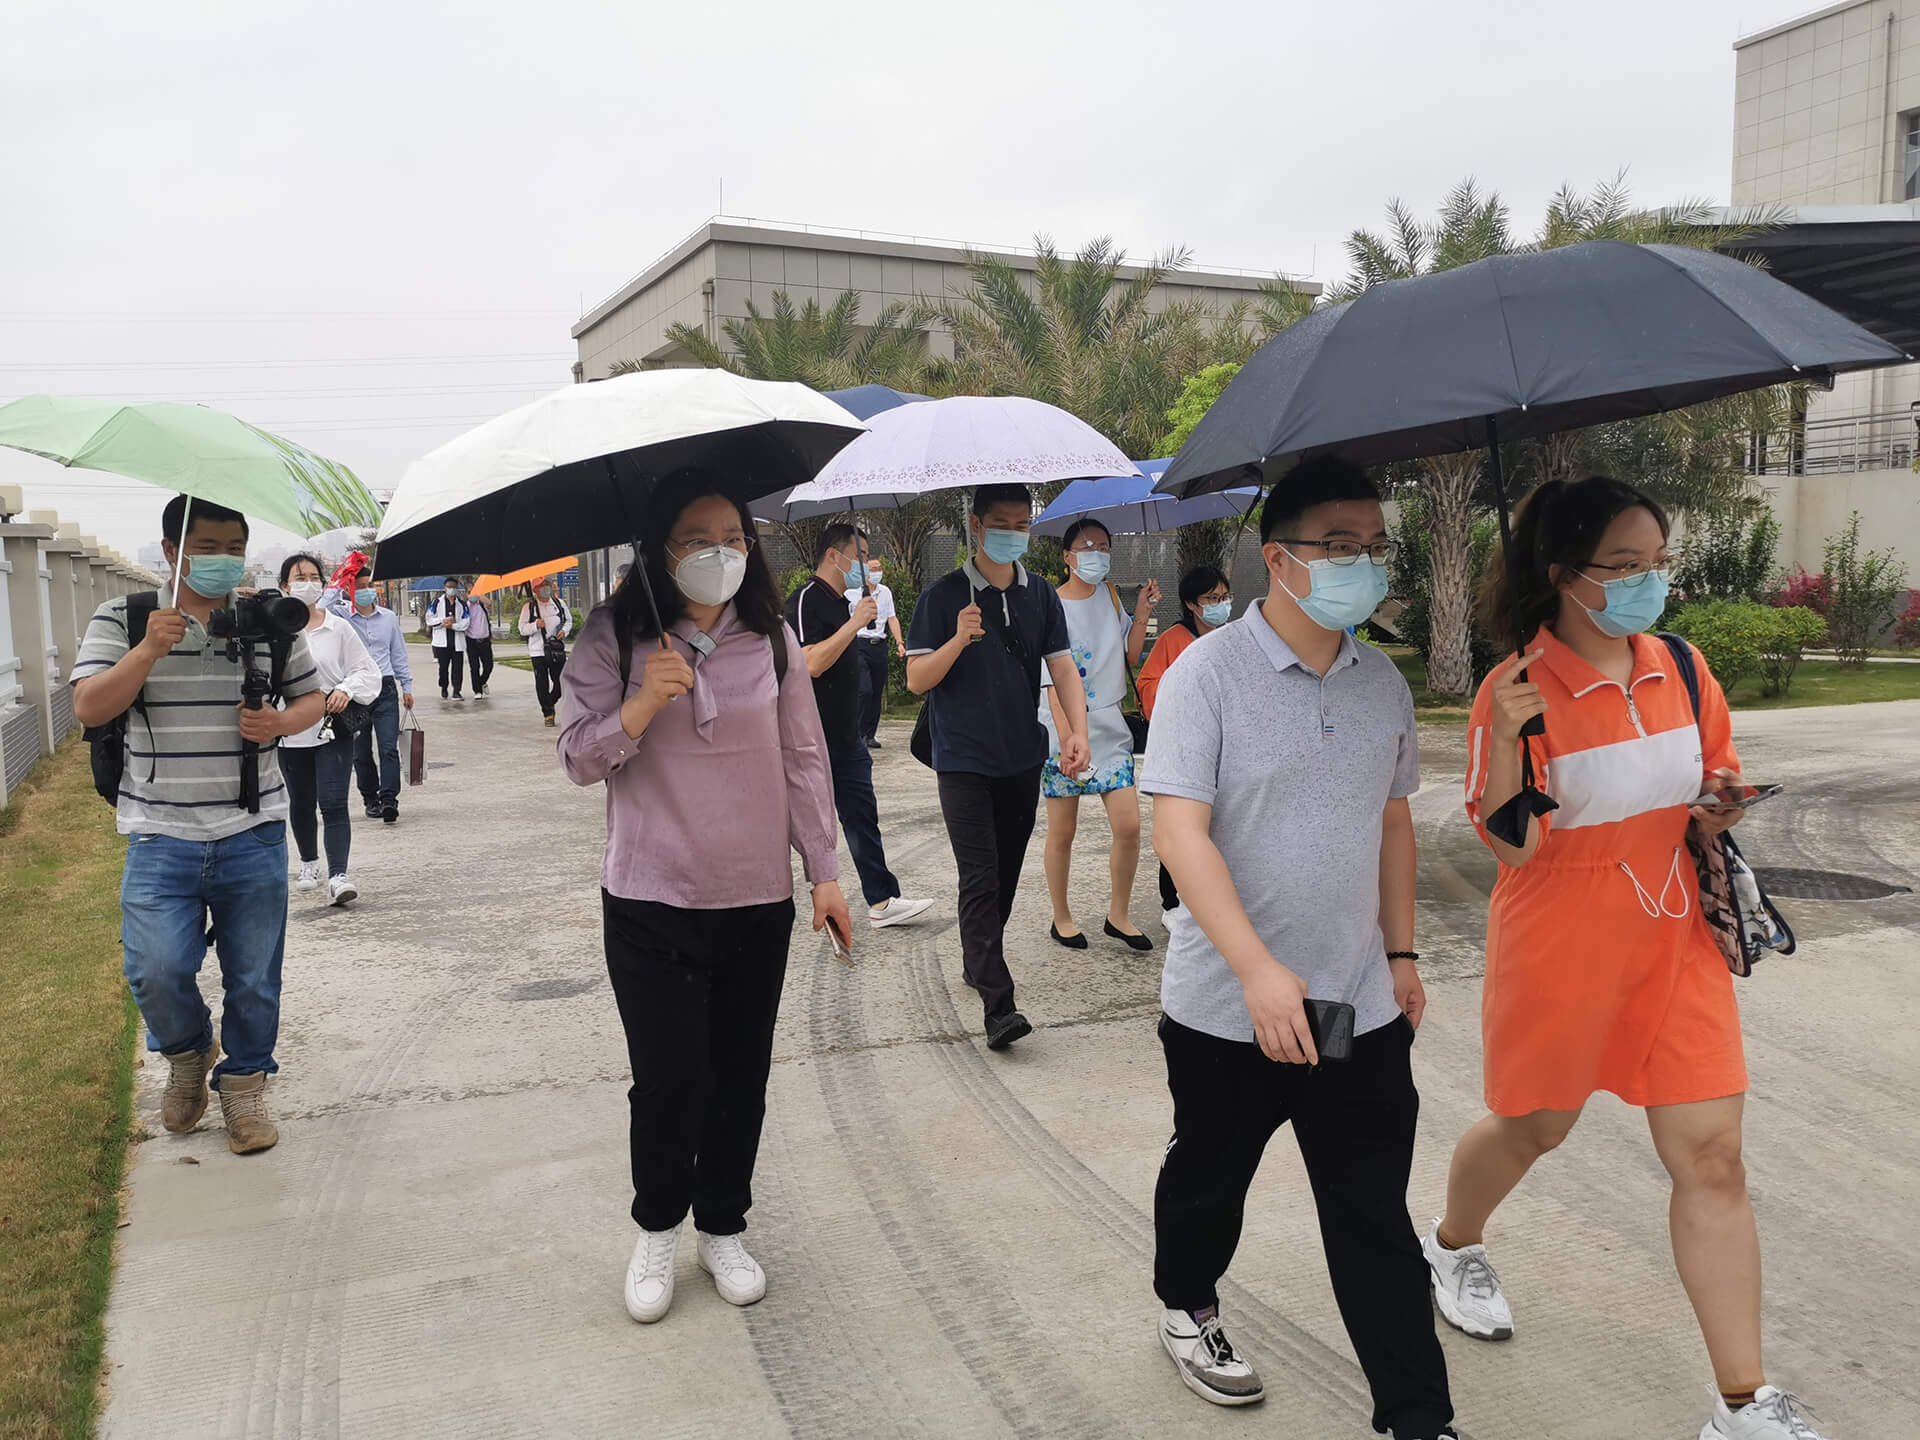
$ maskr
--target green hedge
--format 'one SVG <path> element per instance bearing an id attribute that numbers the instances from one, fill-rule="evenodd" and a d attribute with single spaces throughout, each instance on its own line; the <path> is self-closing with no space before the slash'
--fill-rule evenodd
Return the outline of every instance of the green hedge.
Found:
<path id="1" fill-rule="evenodd" d="M 1731 692 L 1747 675 L 1759 674 L 1763 694 L 1770 697 L 1788 694 L 1804 648 L 1821 642 L 1826 632 L 1825 621 L 1805 607 L 1770 607 L 1746 600 L 1717 600 L 1685 606 L 1670 617 L 1669 627 L 1698 647 L 1725 692 Z"/>

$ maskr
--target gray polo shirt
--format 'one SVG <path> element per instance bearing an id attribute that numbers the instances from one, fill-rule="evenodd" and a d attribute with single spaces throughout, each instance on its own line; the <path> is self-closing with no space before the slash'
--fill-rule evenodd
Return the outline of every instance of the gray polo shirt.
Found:
<path id="1" fill-rule="evenodd" d="M 1397 1018 L 1379 916 L 1379 860 L 1384 806 L 1418 789 L 1417 739 L 1410 691 L 1387 655 L 1346 635 L 1325 677 L 1308 668 L 1255 609 L 1191 644 L 1160 682 L 1141 791 L 1211 804 L 1210 835 L 1223 855 L 1250 921 L 1274 957 L 1301 977 L 1311 997 L 1353 1004 L 1357 1034 L 1380 1028 Z M 1166 916 L 1170 939 L 1162 979 L 1162 1010 L 1181 1025 L 1232 1041 L 1256 1041 L 1238 978 L 1183 904 Z"/>

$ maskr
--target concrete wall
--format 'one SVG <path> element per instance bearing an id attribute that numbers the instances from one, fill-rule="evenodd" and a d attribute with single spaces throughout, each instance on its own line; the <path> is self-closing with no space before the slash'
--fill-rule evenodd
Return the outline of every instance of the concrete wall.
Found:
<path id="1" fill-rule="evenodd" d="M 1884 470 L 1812 476 L 1764 476 L 1756 478 L 1782 528 L 1778 562 L 1788 571 L 1797 566 L 1817 575 L 1823 567 L 1823 546 L 1825 539 L 1843 527 L 1854 509 L 1862 514 L 1862 546 L 1872 549 L 1892 549 L 1907 563 L 1910 584 L 1920 584 L 1920 473 Z"/>

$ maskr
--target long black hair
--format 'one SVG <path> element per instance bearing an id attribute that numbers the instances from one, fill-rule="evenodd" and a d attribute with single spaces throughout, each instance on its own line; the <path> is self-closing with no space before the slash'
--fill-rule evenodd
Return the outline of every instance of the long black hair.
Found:
<path id="1" fill-rule="evenodd" d="M 304 552 L 297 552 L 287 556 L 283 561 L 279 574 L 280 589 L 285 590 L 291 573 L 297 564 L 304 562 L 312 564 L 324 585 L 327 578 L 327 572 L 325 566 L 317 556 Z"/>
<path id="2" fill-rule="evenodd" d="M 1211 565 L 1201 564 L 1187 571 L 1180 580 L 1178 590 L 1180 605 L 1179 621 L 1197 638 L 1200 632 L 1190 607 L 1198 604 L 1201 598 L 1216 588 L 1229 585 L 1227 578 L 1221 570 Z"/>
<path id="3" fill-rule="evenodd" d="M 656 484 L 640 521 L 640 533 L 635 539 L 636 565 L 642 567 L 659 614 L 647 602 L 647 587 L 632 573 L 610 601 L 617 633 L 630 633 L 638 640 L 652 640 L 686 614 L 684 601 L 667 567 L 666 542 L 678 517 L 693 502 L 712 495 L 727 498 L 736 508 L 744 535 L 757 542 L 758 530 L 747 506 L 732 494 L 723 474 L 708 468 L 691 466 L 670 473 Z M 757 633 L 776 637 L 785 622 L 779 594 L 762 545 L 755 543 L 748 552 L 745 576 L 732 602 L 741 625 Z"/>
<path id="4" fill-rule="evenodd" d="M 1637 506 L 1649 510 L 1664 534 L 1670 531 L 1669 517 L 1658 503 L 1634 487 L 1605 476 L 1593 475 L 1577 482 L 1551 480 L 1539 486 L 1521 502 L 1512 519 L 1512 546 L 1518 564 L 1511 570 L 1502 548 L 1496 545 L 1488 561 L 1479 596 L 1480 619 L 1486 634 L 1502 651 L 1517 640 L 1528 641 L 1560 612 L 1560 593 L 1555 582 L 1554 567 L 1577 568 L 1590 563 L 1608 526 L 1621 514 Z"/>

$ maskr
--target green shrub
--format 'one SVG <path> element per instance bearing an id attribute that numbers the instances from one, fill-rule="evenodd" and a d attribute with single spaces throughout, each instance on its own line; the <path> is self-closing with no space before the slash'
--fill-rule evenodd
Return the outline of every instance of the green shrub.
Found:
<path id="1" fill-rule="evenodd" d="M 815 572 L 813 568 L 805 565 L 796 565 L 781 574 L 777 580 L 779 592 L 783 600 L 790 598 L 798 590 L 805 585 Z"/>
<path id="2" fill-rule="evenodd" d="M 1761 615 L 1756 622 L 1759 671 L 1765 696 L 1779 696 L 1789 693 L 1793 676 L 1805 648 L 1821 644 L 1826 638 L 1826 623 L 1816 612 L 1803 607 L 1761 607 Z"/>
<path id="3" fill-rule="evenodd" d="M 1765 600 L 1774 571 L 1774 559 L 1779 537 L 1779 524 L 1762 503 L 1755 503 L 1706 515 L 1691 523 L 1672 563 L 1674 589 L 1692 602 L 1714 599 Z"/>
<path id="4" fill-rule="evenodd" d="M 1730 693 L 1740 680 L 1760 667 L 1762 619 L 1772 611 L 1748 600 L 1716 600 L 1685 606 L 1672 616 L 1668 627 L 1692 643 L 1700 651 L 1723 690 Z"/>
<path id="5" fill-rule="evenodd" d="M 1854 510 L 1846 527 L 1825 541 L 1825 572 L 1832 590 L 1825 626 L 1842 665 L 1853 667 L 1865 665 L 1875 640 L 1894 617 L 1895 607 L 1904 590 L 1906 569 L 1892 551 L 1860 551 L 1860 513 Z"/>

